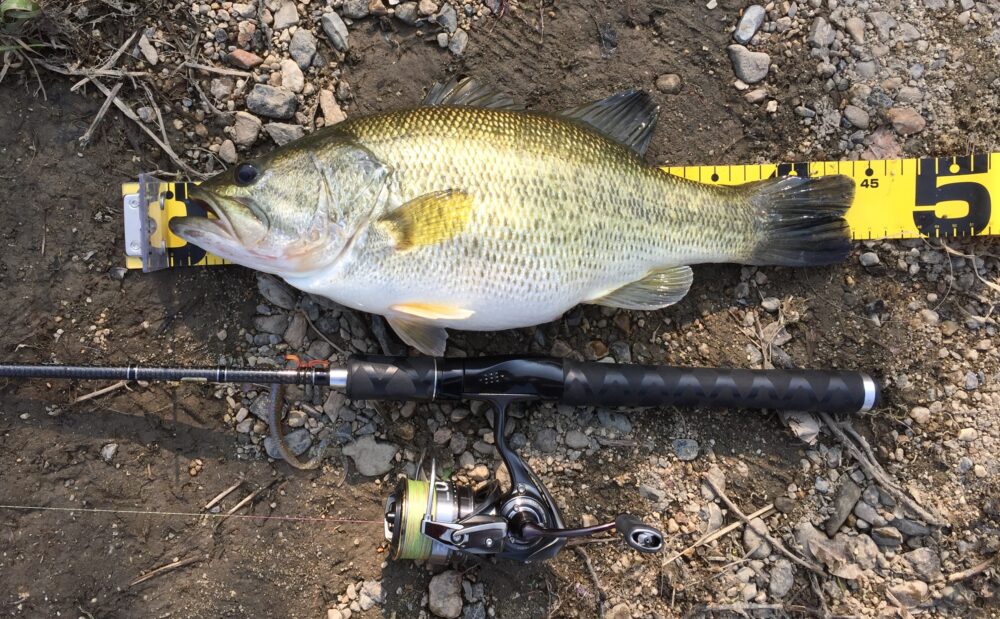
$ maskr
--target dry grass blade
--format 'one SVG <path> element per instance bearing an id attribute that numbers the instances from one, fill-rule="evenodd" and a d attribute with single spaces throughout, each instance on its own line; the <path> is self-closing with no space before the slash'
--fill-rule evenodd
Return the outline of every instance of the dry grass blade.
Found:
<path id="1" fill-rule="evenodd" d="M 210 73 L 213 73 L 228 76 L 248 78 L 252 77 L 252 74 L 247 72 L 231 69 L 223 68 L 197 63 L 190 61 L 185 61 L 182 66 Z"/>
<path id="2" fill-rule="evenodd" d="M 669 563 L 681 557 L 689 556 L 696 549 L 712 542 L 722 537 L 736 529 L 746 526 L 746 522 L 740 521 L 732 523 L 713 532 L 705 534 L 691 545 L 663 562 L 664 563 Z M 774 508 L 772 503 L 754 512 L 748 516 L 749 520 L 753 520 L 755 518 L 767 516 Z"/>
<path id="3" fill-rule="evenodd" d="M 92 138 L 97 127 L 107 112 L 117 95 L 122 86 L 122 82 L 118 82 L 113 88 L 106 98 L 104 102 L 87 130 L 79 139 L 81 148 L 86 148 Z"/>

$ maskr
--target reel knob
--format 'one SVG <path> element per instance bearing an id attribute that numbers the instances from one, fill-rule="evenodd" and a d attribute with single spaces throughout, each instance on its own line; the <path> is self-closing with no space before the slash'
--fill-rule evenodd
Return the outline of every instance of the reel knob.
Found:
<path id="1" fill-rule="evenodd" d="M 615 521 L 615 527 L 630 547 L 642 553 L 655 553 L 662 550 L 664 543 L 662 533 L 653 527 L 646 524 L 631 514 L 623 513 L 618 516 Z"/>

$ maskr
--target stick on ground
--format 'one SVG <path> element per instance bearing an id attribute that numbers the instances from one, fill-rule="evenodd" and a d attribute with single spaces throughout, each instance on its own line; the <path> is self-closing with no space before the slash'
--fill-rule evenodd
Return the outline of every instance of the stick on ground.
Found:
<path id="1" fill-rule="evenodd" d="M 129 583 L 129 587 L 131 587 L 168 572 L 193 563 L 202 561 L 202 557 L 189 557 L 189 558 L 172 562 L 172 563 L 159 567 L 140 577 Z"/>
<path id="2" fill-rule="evenodd" d="M 72 402 L 72 404 L 76 404 L 98 397 L 125 387 L 127 385 L 127 381 L 122 380 L 111 385 L 95 391 L 76 398 Z"/>

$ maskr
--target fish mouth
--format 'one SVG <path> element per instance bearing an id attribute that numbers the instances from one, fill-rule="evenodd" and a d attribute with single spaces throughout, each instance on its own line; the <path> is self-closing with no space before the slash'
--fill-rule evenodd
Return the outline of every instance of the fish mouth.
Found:
<path id="1" fill-rule="evenodd" d="M 261 232 L 260 227 L 261 221 L 257 213 L 241 200 L 231 197 L 220 197 L 212 192 L 195 186 L 190 189 L 186 201 L 190 205 L 201 208 L 207 215 L 190 215 L 172 218 L 168 224 L 172 232 L 187 241 L 197 244 L 208 239 L 220 240 L 230 244 L 234 243 L 245 246 L 253 242 L 245 237 L 252 231 Z M 241 225 L 237 226 L 235 220 L 238 214 Z"/>

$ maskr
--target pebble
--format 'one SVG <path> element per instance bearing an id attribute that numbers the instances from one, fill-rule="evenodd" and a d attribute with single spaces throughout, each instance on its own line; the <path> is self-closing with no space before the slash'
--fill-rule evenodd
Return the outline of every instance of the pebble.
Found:
<path id="1" fill-rule="evenodd" d="M 332 91 L 324 89 L 320 91 L 319 98 L 319 105 L 324 117 L 325 126 L 331 126 L 346 120 L 347 116 L 342 110 L 336 100 Z"/>
<path id="2" fill-rule="evenodd" d="M 462 575 L 459 571 L 450 570 L 436 575 L 431 578 L 428 589 L 428 605 L 431 612 L 438 616 L 448 619 L 457 619 L 461 614 L 463 605 L 462 590 Z"/>
<path id="3" fill-rule="evenodd" d="M 292 36 L 289 43 L 289 52 L 292 59 L 296 62 L 300 69 L 305 70 L 311 65 L 315 56 L 317 49 L 316 41 L 315 37 L 309 29 L 305 28 L 299 28 Z"/>
<path id="4" fill-rule="evenodd" d="M 921 406 L 916 406 L 911 409 L 909 415 L 912 420 L 919 425 L 925 425 L 929 422 L 931 414 L 929 408 Z"/>
<path id="5" fill-rule="evenodd" d="M 795 504 L 794 500 L 786 496 L 782 495 L 775 498 L 773 501 L 775 508 L 779 513 L 788 514 L 794 509 Z"/>
<path id="6" fill-rule="evenodd" d="M 264 62 L 262 58 L 251 52 L 240 49 L 235 49 L 227 55 L 227 60 L 231 65 L 244 70 L 250 70 L 260 65 Z"/>
<path id="7" fill-rule="evenodd" d="M 419 0 L 418 11 L 421 15 L 426 16 L 430 16 L 438 11 L 438 4 L 430 0 Z"/>
<path id="8" fill-rule="evenodd" d="M 779 299 L 775 297 L 765 297 L 761 302 L 761 308 L 770 313 L 776 313 L 780 308 L 781 304 Z"/>
<path id="9" fill-rule="evenodd" d="M 397 6 L 395 10 L 395 17 L 404 23 L 411 26 L 415 25 L 419 19 L 418 7 L 416 2 L 404 2 Z"/>
<path id="10" fill-rule="evenodd" d="M 614 412 L 607 409 L 598 409 L 598 419 L 602 426 L 614 430 L 620 434 L 628 434 L 632 432 L 632 426 L 631 422 L 627 416 L 623 414 Z"/>
<path id="11" fill-rule="evenodd" d="M 324 32 L 330 41 L 334 48 L 341 52 L 347 52 L 349 48 L 349 37 L 347 27 L 341 18 L 337 13 L 331 11 L 324 14 L 321 19 L 321 25 Z"/>
<path id="12" fill-rule="evenodd" d="M 351 457 L 361 475 L 369 477 L 377 477 L 389 472 L 393 467 L 393 460 L 398 450 L 396 446 L 390 443 L 377 442 L 371 435 L 367 435 L 344 447 L 342 451 L 344 455 Z"/>
<path id="13" fill-rule="evenodd" d="M 920 310 L 920 315 L 922 320 L 926 323 L 930 325 L 936 325 L 940 320 L 939 314 L 935 311 L 930 309 L 924 309 Z"/>
<path id="14" fill-rule="evenodd" d="M 890 526 L 874 528 L 871 533 L 872 538 L 878 545 L 888 547 L 893 547 L 901 545 L 903 541 L 902 534 L 895 528 Z"/>
<path id="15" fill-rule="evenodd" d="M 590 441 L 589 437 L 584 433 L 578 430 L 574 429 L 566 433 L 565 442 L 568 447 L 574 449 L 585 449 L 589 447 Z"/>
<path id="16" fill-rule="evenodd" d="M 849 478 L 845 477 L 838 490 L 833 502 L 833 510 L 824 525 L 825 530 L 828 535 L 832 537 L 841 527 L 852 512 L 855 506 L 861 498 L 862 490 L 859 485 Z"/>
<path id="17" fill-rule="evenodd" d="M 543 428 L 536 433 L 533 443 L 535 449 L 543 453 L 550 453 L 555 451 L 557 447 L 557 440 L 558 436 L 557 431 L 551 428 Z"/>
<path id="18" fill-rule="evenodd" d="M 698 442 L 692 439 L 675 439 L 672 443 L 672 447 L 677 458 L 682 461 L 691 461 L 697 458 L 699 453 L 699 446 Z"/>
<path id="19" fill-rule="evenodd" d="M 682 79 L 678 74 L 671 73 L 661 75 L 656 79 L 655 86 L 661 92 L 667 94 L 677 94 L 680 92 L 682 84 Z"/>
<path id="20" fill-rule="evenodd" d="M 927 547 L 914 550 L 904 554 L 903 557 L 917 575 L 923 580 L 933 582 L 943 578 L 940 557 L 932 550 Z"/>
<path id="21" fill-rule="evenodd" d="M 758 83 L 766 78 L 770 65 L 770 56 L 763 52 L 752 52 L 742 45 L 733 44 L 727 47 L 728 53 L 733 66 L 734 72 L 739 79 L 748 84 Z"/>
<path id="22" fill-rule="evenodd" d="M 607 619 L 632 619 L 633 615 L 631 607 L 627 603 L 623 602 L 618 604 L 617 604 L 611 608 L 607 615 Z"/>
<path id="23" fill-rule="evenodd" d="M 754 559 L 763 559 L 768 557 L 771 553 L 771 546 L 766 540 L 764 536 L 767 532 L 767 526 L 761 518 L 755 518 L 744 528 L 743 537 L 743 545 L 747 557 Z"/>
<path id="24" fill-rule="evenodd" d="M 246 99 L 247 108 L 253 113 L 270 118 L 281 119 L 289 119 L 293 117 L 298 105 L 295 95 L 286 89 L 263 84 L 256 84 Z"/>
<path id="25" fill-rule="evenodd" d="M 222 142 L 219 148 L 218 155 L 222 161 L 228 164 L 235 164 L 238 160 L 238 156 L 234 142 L 231 140 L 227 139 Z M 225 339 L 224 335 L 219 339 Z M 225 331 L 219 332 L 225 334 Z"/>
<path id="26" fill-rule="evenodd" d="M 929 586 L 924 582 L 916 580 L 901 583 L 890 586 L 887 591 L 901 604 L 907 608 L 914 608 L 924 603 L 929 597 Z"/>
<path id="27" fill-rule="evenodd" d="M 860 129 L 868 129 L 870 122 L 870 116 L 866 111 L 854 105 L 847 105 L 843 112 L 843 117 L 854 127 Z M 873 252 L 865 252 L 868 253 L 875 253 Z"/>
<path id="28" fill-rule="evenodd" d="M 292 59 L 285 59 L 281 61 L 281 66 L 282 87 L 296 93 L 301 93 L 305 85 L 305 81 L 303 73 L 297 62 Z"/>
<path id="29" fill-rule="evenodd" d="M 355 20 L 362 19 L 368 16 L 369 12 L 368 4 L 368 0 L 345 0 L 341 7 L 341 11 L 345 17 Z"/>
<path id="30" fill-rule="evenodd" d="M 814 47 L 823 48 L 829 47 L 835 41 L 835 32 L 832 26 L 824 17 L 818 16 L 814 20 L 810 29 L 808 40 L 809 44 Z"/>
<path id="31" fill-rule="evenodd" d="M 456 12 L 454 8 L 450 4 L 446 3 L 441 7 L 440 11 L 435 18 L 436 23 L 443 28 L 449 33 L 455 33 L 458 24 L 458 20 Z"/>
<path id="32" fill-rule="evenodd" d="M 783 558 L 776 560 L 770 572 L 769 592 L 773 598 L 782 598 L 790 592 L 794 584 L 794 568 L 789 560 Z"/>
<path id="33" fill-rule="evenodd" d="M 285 435 L 285 441 L 292 453 L 297 456 L 306 452 L 311 447 L 311 435 L 307 429 L 300 428 Z M 273 437 L 269 435 L 264 440 L 265 451 L 270 458 L 277 460 L 283 459 L 278 449 L 277 444 Z"/>
<path id="34" fill-rule="evenodd" d="M 907 136 L 921 132 L 926 126 L 926 121 L 915 109 L 908 107 L 892 107 L 886 113 L 886 117 L 892 125 L 894 130 L 900 135 Z"/>
<path id="35" fill-rule="evenodd" d="M 103 445 L 100 451 L 101 458 L 106 462 L 110 463 L 114 458 L 117 452 L 119 447 L 117 443 L 110 443 Z"/>
<path id="36" fill-rule="evenodd" d="M 257 139 L 263 124 L 261 120 L 255 116 L 246 112 L 240 111 L 235 114 L 235 121 L 232 133 L 234 142 L 241 146 L 247 147 L 252 145 Z"/>
<path id="37" fill-rule="evenodd" d="M 703 507 L 698 512 L 699 519 L 703 522 L 702 533 L 707 534 L 711 533 L 721 528 L 723 524 L 723 517 L 721 509 L 715 502 L 709 502 Z"/>
<path id="38" fill-rule="evenodd" d="M 265 130 L 271 138 L 279 147 L 305 136 L 305 132 L 302 126 L 293 124 L 272 122 L 263 126 Z"/>
<path id="39" fill-rule="evenodd" d="M 860 262 L 862 266 L 866 267 L 870 267 L 878 265 L 880 261 L 878 254 L 874 252 L 865 252 L 860 255 Z"/>
<path id="40" fill-rule="evenodd" d="M 739 43 L 744 45 L 750 42 L 766 18 L 766 12 L 763 6 L 757 5 L 751 5 L 745 9 L 733 34 L 733 38 Z"/>
<path id="41" fill-rule="evenodd" d="M 970 442 L 975 441 L 978 437 L 978 431 L 974 428 L 962 428 L 958 433 L 958 440 L 965 442 Z"/>
<path id="42" fill-rule="evenodd" d="M 640 496 L 656 503 L 663 501 L 667 494 L 661 489 L 645 484 L 640 484 L 638 490 Z"/>
<path id="43" fill-rule="evenodd" d="M 854 42 L 860 45 L 864 43 L 865 37 L 865 27 L 864 20 L 856 16 L 852 16 L 847 19 L 845 23 L 845 29 Z"/>
<path id="44" fill-rule="evenodd" d="M 157 50 L 144 34 L 140 36 L 138 43 L 138 47 L 141 53 L 148 64 L 154 66 L 159 63 L 159 58 Z"/>
<path id="45" fill-rule="evenodd" d="M 265 299 L 270 303 L 282 309 L 291 310 L 295 308 L 296 304 L 296 295 L 289 286 L 273 275 L 258 273 L 257 278 L 257 282 L 258 290 Z"/>
<path id="46" fill-rule="evenodd" d="M 299 17 L 295 2 L 288 0 L 280 6 L 273 16 L 272 28 L 275 30 L 282 30 L 299 23 Z"/>
<path id="47" fill-rule="evenodd" d="M 463 54 L 469 42 L 469 37 L 467 32 L 462 29 L 458 29 L 452 36 L 448 45 L 449 51 L 454 55 L 459 56 Z"/>

